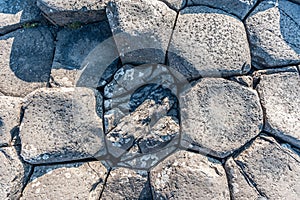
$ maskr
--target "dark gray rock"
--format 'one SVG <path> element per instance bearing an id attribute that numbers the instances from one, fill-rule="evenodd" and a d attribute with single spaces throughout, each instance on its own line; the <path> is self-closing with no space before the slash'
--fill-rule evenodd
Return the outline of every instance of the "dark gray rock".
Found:
<path id="1" fill-rule="evenodd" d="M 35 4 L 36 0 L 0 0 L 0 35 L 4 34 L 21 26 L 27 23 L 29 23 L 38 20 L 40 14 L 40 10 L 38 8 Z"/>
<path id="2" fill-rule="evenodd" d="M 181 142 L 184 147 L 202 151 L 205 153 L 219 157 L 226 157 L 235 150 L 238 149 L 253 138 L 260 133 L 263 125 L 263 115 L 258 96 L 255 90 L 243 86 L 235 82 L 223 79 L 207 78 L 199 81 L 194 87 L 182 94 L 180 101 L 182 125 L 182 140 Z"/>
<path id="3" fill-rule="evenodd" d="M 105 179 L 108 173 L 106 168 L 99 162 L 88 162 L 86 163 L 80 163 L 66 164 L 46 166 L 39 166 L 35 167 L 31 178 L 25 189 L 21 198 L 23 200 L 29 200 L 33 199 L 37 200 L 52 199 L 83 199 L 98 200 L 102 191 Z"/>
<path id="4" fill-rule="evenodd" d="M 106 44 L 112 35 L 108 22 L 104 21 L 96 24 L 87 25 L 75 30 L 69 28 L 65 28 L 58 32 L 57 36 L 56 49 L 51 72 L 51 86 L 68 87 L 72 87 L 76 85 L 98 87 L 106 77 L 102 77 L 106 69 L 110 68 L 110 74 L 112 74 L 116 71 L 117 63 L 113 58 L 110 62 L 108 59 L 112 57 L 106 55 L 109 53 L 115 54 L 115 60 L 118 56 L 117 50 L 113 43 L 110 47 Z M 88 77 L 90 80 L 86 81 L 87 78 L 84 70 L 92 71 L 93 75 Z"/>
<path id="5" fill-rule="evenodd" d="M 251 46 L 252 64 L 258 68 L 266 68 L 289 65 L 295 64 L 300 62 L 300 27 L 299 23 L 300 19 L 300 5 L 284 0 L 278 0 L 279 4 L 277 5 L 275 0 L 263 1 L 251 14 L 245 21 L 246 26 L 249 36 L 250 48 Z"/>
<path id="6" fill-rule="evenodd" d="M 119 168 L 112 171 L 111 171 L 106 183 L 101 199 L 113 200 L 114 199 L 132 199 L 136 200 L 138 199 L 151 200 L 152 198 L 150 187 L 148 179 L 148 175 L 147 171 L 135 171 L 131 169 L 121 168 Z"/>
<path id="7" fill-rule="evenodd" d="M 267 132 L 271 133 L 280 138 L 300 148 L 300 101 L 299 97 L 300 89 L 300 78 L 298 72 L 294 71 L 295 72 L 284 72 L 272 74 L 266 74 L 260 76 L 260 81 L 257 87 L 258 92 L 260 96 L 262 105 L 265 111 L 266 119 L 264 128 Z"/>
<path id="8" fill-rule="evenodd" d="M 232 15 L 227 14 L 223 11 L 202 6 L 197 6 L 193 7 L 188 7 L 180 11 L 168 53 L 168 61 L 169 65 L 177 70 L 182 74 L 191 79 L 195 78 L 208 76 L 219 77 L 246 74 L 250 69 L 250 63 L 251 61 L 249 48 L 245 29 L 243 23 L 238 19 Z"/>
<path id="9" fill-rule="evenodd" d="M 47 19 L 56 25 L 63 26 L 72 23 L 78 23 L 76 22 L 85 23 L 90 23 L 100 21 L 105 19 L 105 10 L 108 0 L 100 0 L 102 1 L 92 0 L 87 1 L 85 0 L 70 0 L 66 1 L 62 0 L 37 0 L 37 5 L 42 11 Z"/>
<path id="10" fill-rule="evenodd" d="M 12 141 L 14 136 L 14 132 L 16 131 L 18 127 L 20 122 L 21 104 L 22 100 L 21 98 L 13 97 L 0 96 L 0 146 L 6 145 L 10 145 Z"/>
<path id="11" fill-rule="evenodd" d="M 147 0 L 123 0 L 109 3 L 107 9 L 107 15 L 121 59 L 123 64 L 127 64 L 164 63 L 165 57 L 175 20 L 176 16 L 176 12 L 172 10 L 164 3 L 157 0 L 145 1 Z"/>
<path id="12" fill-rule="evenodd" d="M 25 185 L 27 180 L 29 179 L 29 175 L 31 170 L 31 166 L 27 164 L 26 164 L 21 160 L 20 159 L 16 150 L 14 147 L 7 147 L 5 148 L 0 148 L 0 178 L 1 176 L 0 183 L 0 199 L 7 200 L 15 199 L 19 199 L 21 195 L 22 189 Z"/>
<path id="13" fill-rule="evenodd" d="M 165 3 L 171 8 L 177 11 L 183 8 L 186 4 L 186 0 L 159 0 Z"/>
<path id="14" fill-rule="evenodd" d="M 173 154 L 150 171 L 150 177 L 152 189 L 154 195 L 154 199 L 223 199 L 230 199 L 229 190 L 227 182 L 225 170 L 223 168 L 221 163 L 198 154 L 182 151 L 180 151 Z"/>
<path id="15" fill-rule="evenodd" d="M 203 5 L 208 6 L 216 8 L 221 9 L 238 17 L 242 20 L 255 5 L 257 2 L 257 0 L 188 0 L 188 5 Z"/>
<path id="16" fill-rule="evenodd" d="M 42 87 L 46 87 L 47 83 L 49 80 L 54 49 L 54 39 L 49 29 L 42 27 L 38 27 L 36 28 L 28 28 L 15 31 L 4 36 L 0 37 L 0 44 L 1 48 L 0 59 L 0 91 L 8 96 L 19 96 L 23 97 L 38 88 Z"/>
<path id="17" fill-rule="evenodd" d="M 266 137 L 258 137 L 254 142 L 249 148 L 244 151 L 235 159 L 238 164 L 242 169 L 246 176 L 250 178 L 261 195 L 265 197 L 265 199 L 298 199 L 300 194 L 300 181 L 299 183 L 300 175 L 300 161 L 299 156 L 288 149 L 281 146 L 272 138 Z"/>
<path id="18" fill-rule="evenodd" d="M 102 98 L 100 94 L 93 90 L 85 88 L 54 88 L 52 89 L 42 89 L 38 90 L 26 97 L 24 116 L 20 130 L 20 134 L 22 145 L 22 150 L 21 155 L 27 162 L 34 163 L 43 163 L 58 162 L 90 158 L 94 156 L 101 156 L 106 153 L 102 123 Z"/>

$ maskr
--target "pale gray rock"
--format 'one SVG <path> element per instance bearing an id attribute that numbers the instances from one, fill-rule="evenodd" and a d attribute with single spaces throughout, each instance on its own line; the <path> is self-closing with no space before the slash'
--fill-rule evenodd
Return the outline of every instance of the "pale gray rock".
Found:
<path id="1" fill-rule="evenodd" d="M 242 169 L 246 175 L 250 178 L 261 195 L 265 197 L 265 199 L 291 199 L 295 200 L 299 198 L 300 192 L 300 160 L 298 155 L 279 145 L 273 138 L 265 137 L 258 137 L 249 148 L 244 151 L 235 159 L 237 163 Z"/>
<path id="2" fill-rule="evenodd" d="M 108 4 L 107 11 L 107 15 L 121 59 L 123 64 L 133 64 L 156 63 L 164 64 L 165 56 L 175 21 L 176 16 L 176 12 L 171 9 L 163 2 L 156 0 L 120 0 Z"/>
<path id="3" fill-rule="evenodd" d="M 22 99 L 17 97 L 12 97 L 0 96 L 0 146 L 6 145 L 11 145 L 14 135 L 18 128 L 20 122 L 21 108 Z"/>
<path id="4" fill-rule="evenodd" d="M 35 28 L 28 28 L 15 31 L 4 36 L 0 37 L 0 44 L 1 48 L 0 59 L 0 91 L 7 96 L 19 96 L 23 97 L 38 88 L 42 87 L 46 87 L 49 80 L 54 49 L 54 39 L 49 29 L 45 27 L 39 27 Z"/>
<path id="5" fill-rule="evenodd" d="M 186 0 L 159 0 L 165 3 L 171 8 L 177 11 L 183 8 L 186 4 Z"/>
<path id="6" fill-rule="evenodd" d="M 252 88 L 253 88 L 253 80 L 252 76 L 233 76 L 235 77 L 231 77 L 230 80 L 232 80 L 241 84 L 242 85 Z"/>
<path id="7" fill-rule="evenodd" d="M 27 23 L 34 22 L 32 21 L 37 21 L 40 15 L 40 11 L 36 5 L 36 0 L 0 0 L 0 35 L 4 34 L 17 28 Z"/>
<path id="8" fill-rule="evenodd" d="M 180 151 L 173 154 L 150 171 L 150 177 L 152 189 L 154 195 L 154 199 L 221 199 L 219 200 L 230 199 L 230 196 L 225 171 L 220 162 L 210 159 L 199 154 L 184 151 Z"/>
<path id="9" fill-rule="evenodd" d="M 36 164 L 41 163 L 59 162 L 90 158 L 94 156 L 103 156 L 106 152 L 104 141 L 102 122 L 102 98 L 99 92 L 86 88 L 53 88 L 51 89 L 41 89 L 34 92 L 26 97 L 26 101 L 24 105 L 25 113 L 20 129 L 20 136 L 22 144 L 22 149 L 21 156 L 28 162 Z"/>
<path id="10" fill-rule="evenodd" d="M 257 87 L 257 90 L 260 96 L 262 105 L 265 111 L 266 118 L 264 130 L 298 147 L 300 147 L 300 101 L 299 97 L 300 89 L 300 79 L 299 75 L 297 71 L 294 72 L 284 72 L 272 74 L 260 75 L 260 81 Z"/>
<path id="11" fill-rule="evenodd" d="M 98 200 L 100 196 L 106 177 L 108 173 L 106 168 L 98 161 L 97 162 L 77 163 L 71 164 L 67 164 L 43 166 L 36 166 L 29 182 L 24 190 L 21 200 L 29 200 L 36 199 L 34 200 L 55 199 L 81 199 Z"/>
<path id="12" fill-rule="evenodd" d="M 45 17 L 50 21 L 56 25 L 63 26 L 72 23 L 90 23 L 100 21 L 105 19 L 105 11 L 106 5 L 109 0 L 100 0 L 102 1 L 92 0 L 87 1 L 85 0 L 67 0 L 69 1 L 61 0 L 37 0 L 37 5 L 42 11 Z"/>
<path id="13" fill-rule="evenodd" d="M 299 23 L 300 19 L 300 5 L 284 0 L 279 0 L 278 6 L 275 0 L 263 1 L 258 6 L 245 21 L 250 43 L 252 59 L 252 64 L 259 69 L 296 64 L 300 62 L 300 27 Z"/>
<path id="14" fill-rule="evenodd" d="M 112 37 L 111 31 L 107 20 L 99 23 L 87 25 L 75 30 L 69 28 L 65 28 L 58 32 L 57 35 L 56 49 L 52 66 L 50 84 L 55 87 L 73 87 L 79 84 L 82 86 L 87 86 L 98 87 L 103 80 L 104 72 L 108 69 L 110 74 L 113 74 L 117 68 L 117 62 L 114 60 L 108 61 L 107 53 L 104 51 L 114 54 L 116 59 L 118 56 L 117 50 L 113 43 L 109 48 L 106 44 L 111 36 Z M 89 79 L 93 79 L 95 83 L 90 85 L 86 81 L 84 69 L 92 71 L 94 75 L 89 77 Z M 102 44 L 102 42 L 106 43 Z"/>
<path id="15" fill-rule="evenodd" d="M 204 6 L 208 6 L 216 8 L 223 10 L 228 13 L 232 14 L 242 19 L 247 15 L 250 10 L 254 7 L 257 2 L 257 0 L 188 0 L 188 5 L 191 6 L 199 5 Z"/>
<path id="16" fill-rule="evenodd" d="M 235 150 L 239 149 L 242 146 L 260 133 L 263 125 L 263 115 L 258 96 L 255 90 L 241 85 L 235 82 L 223 79 L 205 78 L 196 83 L 195 86 L 183 93 L 180 99 L 182 126 L 182 140 L 181 142 L 184 147 L 202 151 L 211 155 L 223 158 L 227 156 Z"/>
<path id="17" fill-rule="evenodd" d="M 194 78 L 210 76 L 217 77 L 240 75 L 249 72 L 251 60 L 249 47 L 246 32 L 243 24 L 239 19 L 220 10 L 202 6 L 197 6 L 193 7 L 188 7 L 180 11 L 168 53 L 168 61 L 169 65 L 188 78 L 192 79 Z"/>
<path id="18" fill-rule="evenodd" d="M 251 185 L 250 181 L 244 176 L 242 171 L 232 158 L 230 158 L 226 161 L 225 166 L 225 168 L 227 175 L 229 183 L 229 186 L 231 194 L 232 200 L 243 200 L 254 199 L 258 199 L 261 197 L 253 185 Z"/>
<path id="19" fill-rule="evenodd" d="M 31 170 L 31 166 L 27 164 L 26 164 L 20 159 L 16 150 L 14 147 L 6 147 L 4 148 L 0 148 L 0 178 L 1 176 L 0 183 L 0 199 L 4 200 L 19 199 L 21 195 L 22 190 L 25 185 L 27 180 L 29 179 L 29 175 Z"/>
<path id="20" fill-rule="evenodd" d="M 135 199 L 133 200 L 142 199 L 147 200 L 147 199 L 151 200 L 152 198 L 150 187 L 148 179 L 148 175 L 147 171 L 136 171 L 131 169 L 123 168 L 119 168 L 111 171 L 106 183 L 101 199 L 109 200 L 120 199 Z"/>

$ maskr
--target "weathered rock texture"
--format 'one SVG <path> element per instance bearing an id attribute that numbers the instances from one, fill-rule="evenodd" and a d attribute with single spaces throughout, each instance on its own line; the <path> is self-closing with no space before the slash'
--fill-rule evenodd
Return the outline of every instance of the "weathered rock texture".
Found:
<path id="1" fill-rule="evenodd" d="M 172 38 L 168 55 L 168 61 L 169 65 L 177 70 L 188 78 L 197 78 L 200 76 L 212 76 L 216 77 L 238 75 L 247 73 L 250 69 L 251 58 L 245 29 L 243 23 L 235 17 L 220 10 L 202 6 L 197 6 L 195 7 L 188 7 L 180 11 L 174 32 Z"/>
<path id="2" fill-rule="evenodd" d="M 182 151 L 180 151 L 175 153 L 151 170 L 150 175 L 151 184 L 154 195 L 154 199 L 225 199 L 230 199 L 229 190 L 227 184 L 226 174 L 221 164 L 216 161 L 209 161 L 208 158 L 198 154 Z"/>
<path id="3" fill-rule="evenodd" d="M 114 2 L 108 4 L 107 15 L 122 62 L 124 64 L 164 63 L 165 57 L 175 20 L 176 16 L 176 12 L 172 10 L 164 3 L 157 0 L 123 0 Z"/>
<path id="4" fill-rule="evenodd" d="M 298 155 L 287 149 L 282 147 L 272 138 L 261 137 L 256 139 L 252 145 L 246 150 L 241 153 L 236 159 L 237 163 L 242 169 L 247 177 L 254 183 L 257 190 L 263 196 L 267 199 L 282 199 L 286 198 L 291 199 L 298 199 L 300 191 L 300 160 Z"/>
<path id="5" fill-rule="evenodd" d="M 102 98 L 98 92 L 85 88 L 62 88 L 60 89 L 42 89 L 38 90 L 26 97 L 26 102 L 24 106 L 25 112 L 20 130 L 20 134 L 22 145 L 22 150 L 21 155 L 27 162 L 34 163 L 42 163 L 57 162 L 88 158 L 95 156 L 101 156 L 105 154 L 104 139 L 102 127 L 102 110 L 101 106 Z"/>
<path id="6" fill-rule="evenodd" d="M 105 8 L 108 0 L 100 0 L 102 1 L 92 0 L 87 1 L 85 0 L 67 0 L 69 1 L 61 0 L 37 0 L 37 6 L 42 10 L 44 15 L 48 20 L 57 25 L 62 26 L 67 24 L 80 22 L 81 23 L 90 23 L 100 21 L 105 19 Z"/>
<path id="7" fill-rule="evenodd" d="M 80 163 L 68 164 L 45 166 L 39 166 L 35 167 L 34 171 L 31 178 L 24 191 L 21 200 L 29 200 L 33 199 L 37 200 L 52 199 L 81 199 L 98 200 L 102 191 L 105 179 L 107 175 L 107 171 L 105 167 L 99 162 L 89 162 L 85 163 Z"/>
<path id="8" fill-rule="evenodd" d="M 293 72 L 284 72 L 272 74 L 266 74 L 260 76 L 260 81 L 257 88 L 259 94 L 261 99 L 262 105 L 265 111 L 266 116 L 264 129 L 268 132 L 273 134 L 278 137 L 300 148 L 300 101 L 299 97 L 300 89 L 300 77 L 297 71 Z"/>
<path id="9" fill-rule="evenodd" d="M 159 0 L 165 3 L 171 8 L 177 11 L 183 8 L 186 4 L 186 0 Z"/>
<path id="10" fill-rule="evenodd" d="M 16 132 L 20 122 L 21 108 L 21 103 L 22 99 L 21 98 L 13 97 L 0 96 L 0 146 L 6 145 L 10 145 L 13 138 Z"/>
<path id="11" fill-rule="evenodd" d="M 20 96 L 22 97 L 38 88 L 46 86 L 50 76 L 51 66 L 54 50 L 54 39 L 49 29 L 45 27 L 39 27 L 37 28 L 30 28 L 18 30 L 1 37 L 0 38 L 0 44 L 1 48 L 0 57 L 0 91 L 6 95 L 11 96 Z"/>
<path id="12" fill-rule="evenodd" d="M 6 200 L 17 199 L 20 197 L 22 190 L 26 183 L 29 177 L 28 177 L 31 170 L 31 166 L 22 162 L 19 157 L 17 152 L 14 147 L 7 147 L 5 148 L 0 148 L 0 178 L 1 176 L 0 183 L 0 199 Z"/>
<path id="13" fill-rule="evenodd" d="M 253 65 L 258 68 L 265 68 L 289 65 L 300 62 L 300 27 L 299 23 L 300 19 L 300 5 L 284 0 L 278 0 L 279 4 L 277 5 L 275 0 L 263 1 L 251 14 L 245 21 L 246 26 L 249 36 L 250 48 L 251 46 L 252 61 Z"/>
<path id="14" fill-rule="evenodd" d="M 263 121 L 263 116 L 262 111 L 256 91 L 245 87 L 237 83 L 223 79 L 206 78 L 197 83 L 194 87 L 182 94 L 180 101 L 181 108 L 182 130 L 182 145 L 188 148 L 202 149 L 207 153 L 219 157 L 224 157 L 242 146 L 261 132 Z"/>

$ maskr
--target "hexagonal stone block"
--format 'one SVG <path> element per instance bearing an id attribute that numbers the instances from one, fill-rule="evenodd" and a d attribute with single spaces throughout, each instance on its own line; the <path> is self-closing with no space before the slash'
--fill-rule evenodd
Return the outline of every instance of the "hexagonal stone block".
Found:
<path id="1" fill-rule="evenodd" d="M 18 127 L 20 122 L 21 106 L 22 99 L 21 98 L 13 97 L 0 96 L 0 146 L 7 145 L 11 144 L 11 142 L 14 136 L 14 132 L 16 131 Z"/>
<path id="2" fill-rule="evenodd" d="M 293 72 L 284 72 L 272 74 L 264 74 L 260 76 L 260 81 L 258 85 L 257 90 L 261 98 L 262 105 L 265 110 L 266 120 L 264 129 L 268 132 L 300 148 L 300 101 L 299 97 L 300 89 L 300 78 L 298 73 L 296 70 Z"/>
<path id="3" fill-rule="evenodd" d="M 250 55 L 246 32 L 243 24 L 239 19 L 220 10 L 202 6 L 197 6 L 193 7 L 188 7 L 180 11 L 168 53 L 168 61 L 169 65 L 185 76 L 190 79 L 208 76 L 220 77 L 227 76 L 239 75 L 247 73 L 250 69 L 250 64 L 251 60 Z"/>
<path id="4" fill-rule="evenodd" d="M 106 69 L 111 75 L 116 71 L 117 63 L 118 53 L 112 38 L 112 34 L 107 20 L 99 23 L 87 25 L 75 30 L 69 28 L 65 28 L 58 32 L 57 35 L 56 49 L 52 66 L 50 84 L 55 87 L 73 87 L 77 85 L 97 88 L 100 85 L 103 78 Z"/>
<path id="5" fill-rule="evenodd" d="M 245 174 L 251 181 L 255 186 L 257 190 L 263 196 L 267 199 L 298 199 L 300 192 L 300 160 L 299 155 L 291 151 L 287 148 L 280 146 L 273 138 L 267 137 L 258 137 L 254 142 L 249 148 L 244 151 L 235 159 L 238 164 L 242 169 Z"/>
<path id="6" fill-rule="evenodd" d="M 227 156 L 235 150 L 238 149 L 260 133 L 263 125 L 263 115 L 258 96 L 255 90 L 243 86 L 235 82 L 223 79 L 205 78 L 196 83 L 195 86 L 183 93 L 180 100 L 182 127 L 182 140 L 181 142 L 184 147 L 202 151 L 202 152 L 222 158 Z"/>
<path id="7" fill-rule="evenodd" d="M 150 171 L 150 177 L 152 189 L 154 195 L 154 199 L 221 199 L 230 199 L 230 196 L 225 171 L 223 168 L 221 163 L 215 160 L 202 156 L 202 155 L 184 151 L 180 151 L 173 154 Z"/>
<path id="8" fill-rule="evenodd" d="M 257 2 L 257 0 L 252 0 L 248 1 L 242 0 L 188 0 L 188 4 L 189 6 L 202 5 L 209 6 L 215 8 L 217 8 L 223 10 L 240 18 L 241 19 L 243 19 L 248 13 L 255 5 Z"/>
<path id="9" fill-rule="evenodd" d="M 0 178 L 1 176 L 0 183 L 0 199 L 6 200 L 13 199 L 19 199 L 21 195 L 22 190 L 26 183 L 29 178 L 30 173 L 31 169 L 31 166 L 25 163 L 20 159 L 15 147 L 6 147 L 4 148 L 0 148 Z"/>
<path id="10" fill-rule="evenodd" d="M 0 35 L 4 34 L 19 27 L 23 24 L 35 21 L 39 18 L 40 12 L 40 11 L 36 5 L 34 0 L 0 0 Z"/>
<path id="11" fill-rule="evenodd" d="M 7 96 L 19 96 L 23 97 L 38 88 L 42 87 L 46 87 L 47 83 L 49 80 L 54 49 L 54 39 L 49 29 L 45 27 L 38 27 L 36 28 L 28 28 L 15 31 L 4 36 L 0 37 L 0 44 L 1 48 L 0 59 L 0 91 Z"/>
<path id="12" fill-rule="evenodd" d="M 121 59 L 123 64 L 133 64 L 156 63 L 164 63 L 165 57 L 175 20 L 176 16 L 176 12 L 172 10 L 164 3 L 157 0 L 146 1 L 142 0 L 123 0 L 109 3 L 107 9 L 107 15 Z"/>
<path id="13" fill-rule="evenodd" d="M 88 158 L 95 156 L 103 156 L 106 152 L 104 141 L 102 122 L 102 96 L 96 91 L 85 88 L 62 88 L 58 89 L 54 88 L 52 89 L 41 89 L 34 92 L 26 97 L 24 116 L 20 130 L 20 134 L 22 145 L 22 149 L 21 156 L 28 162 L 37 164 L 38 163 L 60 162 Z"/>
<path id="14" fill-rule="evenodd" d="M 119 168 L 112 171 L 111 171 L 106 183 L 101 199 L 148 199 L 152 199 L 150 186 L 149 184 L 147 171 L 137 171 L 130 169 L 123 168 Z"/>
<path id="15" fill-rule="evenodd" d="M 300 18 L 300 5 L 284 0 L 279 0 L 278 7 L 276 1 L 277 0 L 272 0 L 270 1 L 264 1 L 260 3 L 246 20 L 245 22 L 249 37 L 253 65 L 258 68 L 266 68 L 289 65 L 295 64 L 300 62 L 300 28 L 299 24 Z"/>
<path id="16" fill-rule="evenodd" d="M 37 0 L 37 5 L 42 11 L 44 15 L 48 20 L 57 25 L 62 26 L 67 24 L 80 22 L 81 23 L 90 23 L 99 21 L 105 19 L 105 10 L 108 0 L 100 0 L 102 1 L 92 0 L 87 1 L 85 0 L 71 0 L 67 1 L 61 0 Z"/>
<path id="17" fill-rule="evenodd" d="M 38 200 L 49 199 L 83 199 L 98 200 L 102 191 L 105 179 L 108 173 L 106 168 L 98 161 L 96 162 L 77 163 L 46 166 L 39 166 L 35 167 L 31 178 L 25 189 L 21 198 L 23 200 L 27 200 L 34 199 Z"/>

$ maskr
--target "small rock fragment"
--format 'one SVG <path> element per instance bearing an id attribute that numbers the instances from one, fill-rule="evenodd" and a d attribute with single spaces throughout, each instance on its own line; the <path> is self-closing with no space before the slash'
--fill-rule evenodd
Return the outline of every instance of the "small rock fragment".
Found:
<path id="1" fill-rule="evenodd" d="M 186 4 L 186 0 L 159 0 L 165 3 L 171 8 L 177 11 L 183 8 Z"/>

